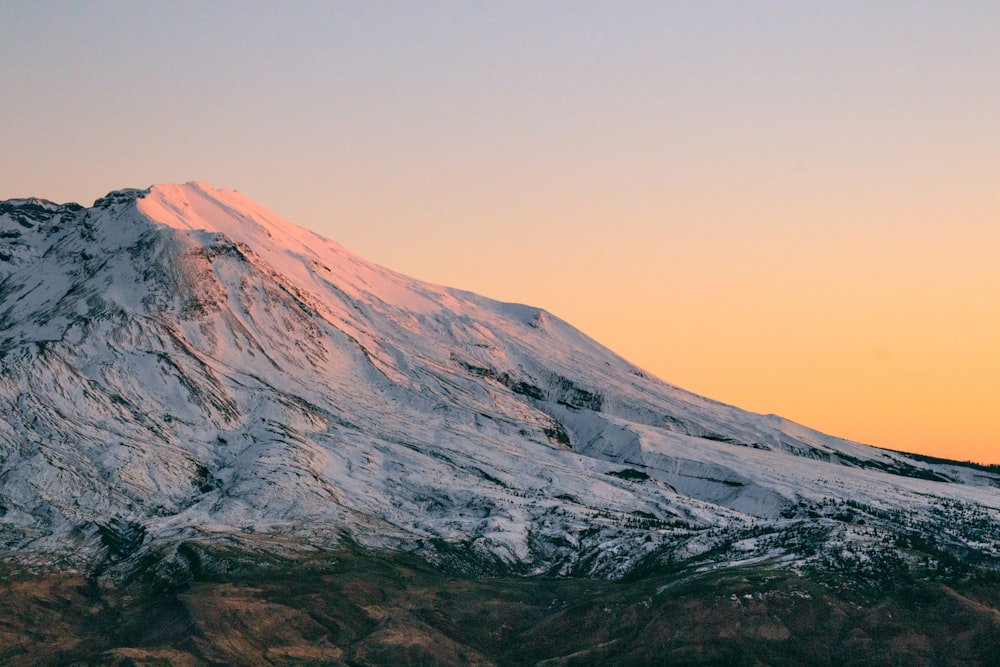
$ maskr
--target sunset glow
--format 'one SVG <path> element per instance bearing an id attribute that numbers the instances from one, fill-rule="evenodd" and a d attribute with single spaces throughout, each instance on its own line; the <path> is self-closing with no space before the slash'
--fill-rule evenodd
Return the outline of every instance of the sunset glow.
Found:
<path id="1" fill-rule="evenodd" d="M 540 305 L 667 382 L 745 409 L 777 414 L 823 431 L 874 446 L 1000 464 L 1000 94 L 1000 5 L 993 3 L 519 3 L 22 3 L 1 8 L 0 199 L 33 196 L 88 204 L 112 189 L 195 180 L 241 191 L 270 210 L 395 271 L 499 299 Z"/>

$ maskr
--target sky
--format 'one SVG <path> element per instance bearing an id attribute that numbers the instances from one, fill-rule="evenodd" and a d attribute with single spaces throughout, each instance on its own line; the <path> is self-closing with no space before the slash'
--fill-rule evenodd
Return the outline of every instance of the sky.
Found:
<path id="1" fill-rule="evenodd" d="M 1000 3 L 895 1 L 626 2 L 540 1 L 275 2 L 3 0 L 0 4 L 0 199 L 30 196 L 88 204 L 112 189 L 197 180 L 242 192 L 279 215 L 337 241 L 367 258 L 414 277 L 548 309 L 635 363 L 675 385 L 753 411 L 775 413 L 829 433 L 885 448 L 1000 464 L 1000 41 Z"/>

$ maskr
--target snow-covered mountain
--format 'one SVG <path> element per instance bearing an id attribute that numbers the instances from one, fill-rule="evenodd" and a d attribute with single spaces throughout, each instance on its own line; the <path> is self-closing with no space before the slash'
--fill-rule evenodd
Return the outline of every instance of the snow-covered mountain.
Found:
<path id="1" fill-rule="evenodd" d="M 348 538 L 361 544 L 417 551 L 430 557 L 502 562 L 523 573 L 586 573 L 613 576 L 650 561 L 734 562 L 835 557 L 865 563 L 868 554 L 920 539 L 950 553 L 993 562 L 1000 556 L 1000 475 L 978 467 L 935 462 L 831 437 L 771 415 L 754 414 L 691 394 L 651 376 L 545 311 L 420 282 L 365 261 L 334 243 L 276 217 L 237 192 L 192 183 L 113 192 L 88 208 L 31 198 L 0 203 L 0 542 L 21 558 L 122 556 L 191 538 L 261 540 L 291 545 L 332 544 Z"/>

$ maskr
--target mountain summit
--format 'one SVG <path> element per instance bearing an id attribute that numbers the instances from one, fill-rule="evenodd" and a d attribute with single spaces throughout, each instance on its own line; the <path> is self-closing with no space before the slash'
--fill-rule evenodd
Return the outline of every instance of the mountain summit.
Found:
<path id="1" fill-rule="evenodd" d="M 931 539 L 942 551 L 995 562 L 999 554 L 1000 476 L 987 469 L 882 450 L 825 435 L 772 415 L 754 414 L 700 397 L 659 381 L 546 311 L 420 282 L 361 259 L 335 243 L 278 218 L 237 192 L 191 183 L 112 192 L 89 208 L 37 199 L 0 202 L 0 544 L 26 558 L 123 559 L 190 539 L 254 541 L 291 548 L 350 542 L 409 551 L 460 567 L 501 567 L 524 573 L 620 575 L 649 562 L 729 563 L 755 561 L 801 563 L 830 553 L 864 555 L 893 540 Z"/>

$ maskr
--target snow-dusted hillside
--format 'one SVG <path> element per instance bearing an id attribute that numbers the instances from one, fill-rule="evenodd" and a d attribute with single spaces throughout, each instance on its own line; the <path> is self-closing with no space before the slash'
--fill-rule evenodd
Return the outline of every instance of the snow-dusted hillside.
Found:
<path id="1" fill-rule="evenodd" d="M 261 535 L 291 543 L 331 544 L 347 536 L 363 544 L 408 549 L 439 558 L 456 547 L 470 558 L 497 559 L 526 572 L 619 574 L 646 559 L 798 559 L 833 554 L 849 560 L 910 539 L 931 540 L 943 550 L 993 561 L 999 554 L 1000 475 L 967 466 L 936 464 L 827 436 L 772 415 L 757 415 L 690 394 L 644 372 L 543 310 L 419 282 L 363 260 L 334 243 L 282 220 L 235 192 L 193 183 L 114 192 L 87 209 L 35 199 L 0 202 L 0 535 L 5 549 L 26 558 L 129 553 L 193 536 Z"/>

